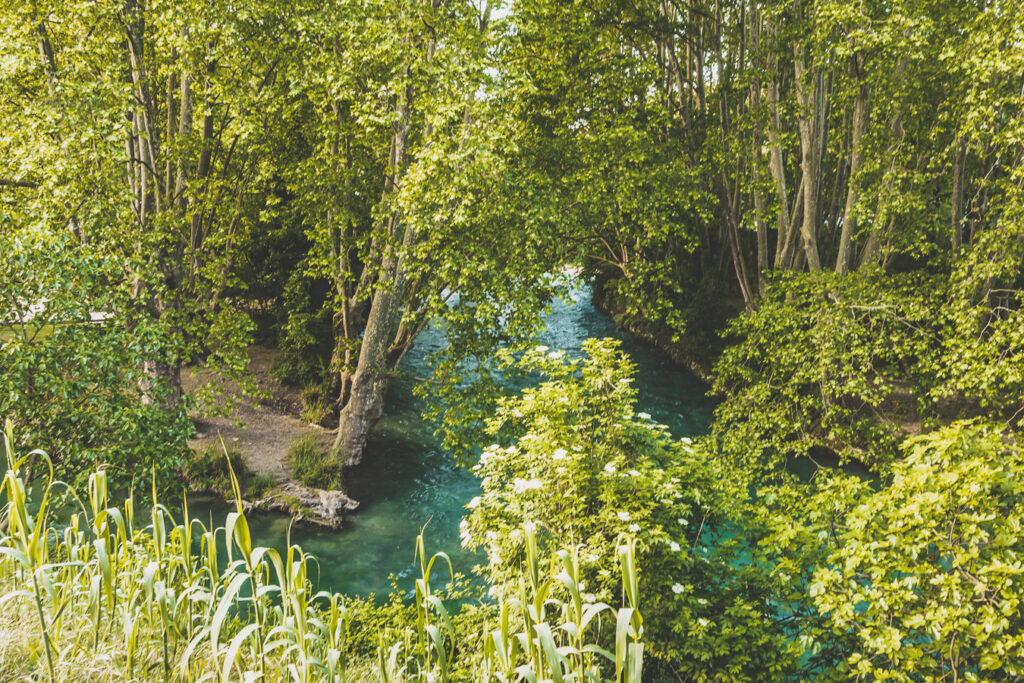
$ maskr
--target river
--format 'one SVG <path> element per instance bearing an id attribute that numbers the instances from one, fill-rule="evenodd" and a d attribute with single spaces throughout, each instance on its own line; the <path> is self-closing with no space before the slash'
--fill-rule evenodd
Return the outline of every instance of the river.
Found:
<path id="1" fill-rule="evenodd" d="M 431 427 L 420 418 L 422 404 L 412 395 L 412 381 L 398 380 L 393 384 L 386 403 L 386 411 L 369 443 L 363 464 L 349 472 L 345 486 L 362 504 L 342 531 L 326 531 L 298 525 L 291 529 L 291 541 L 319 558 L 318 588 L 351 595 L 386 594 L 391 588 L 389 575 L 396 575 L 400 589 L 407 590 L 413 585 L 415 539 L 423 525 L 428 552 L 446 551 L 458 571 L 468 574 L 480 557 L 460 547 L 458 528 L 466 503 L 479 492 L 478 482 L 470 472 L 457 466 L 432 436 Z M 589 289 L 579 285 L 568 301 L 556 301 L 546 319 L 546 328 L 539 341 L 551 348 L 578 353 L 584 340 L 591 337 L 612 337 L 622 340 L 622 347 L 637 365 L 638 410 L 650 413 L 654 419 L 669 426 L 674 436 L 695 436 L 706 432 L 711 422 L 715 402 L 706 395 L 708 387 L 664 354 L 640 342 L 637 338 L 616 328 L 610 317 L 592 306 Z M 284 515 L 254 514 L 249 518 L 255 544 L 284 548 L 290 520 Z M 413 377 L 430 374 L 428 357 L 445 343 L 437 330 L 426 330 L 403 362 L 402 370 Z"/>

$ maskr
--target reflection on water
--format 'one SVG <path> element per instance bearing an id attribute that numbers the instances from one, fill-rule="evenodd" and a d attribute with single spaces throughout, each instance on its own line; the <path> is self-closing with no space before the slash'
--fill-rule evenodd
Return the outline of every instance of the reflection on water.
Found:
<path id="1" fill-rule="evenodd" d="M 425 524 L 428 552 L 444 551 L 450 555 L 457 571 L 468 573 L 479 558 L 459 547 L 458 526 L 466 503 L 480 490 L 476 479 L 440 448 L 420 416 L 422 406 L 412 395 L 412 383 L 396 380 L 386 403 L 386 412 L 369 442 L 363 464 L 348 473 L 347 488 L 362 504 L 342 532 L 324 531 L 302 526 L 291 529 L 291 540 L 320 559 L 320 588 L 350 594 L 385 594 L 390 590 L 389 574 L 397 574 L 401 588 L 410 589 L 413 583 L 415 537 Z M 707 431 L 715 403 L 705 395 L 707 388 L 697 378 L 634 337 L 617 329 L 610 318 L 591 305 L 589 288 L 579 287 L 568 302 L 556 302 L 546 320 L 547 327 L 540 342 L 552 348 L 578 352 L 587 337 L 613 337 L 623 340 L 623 348 L 637 364 L 638 409 L 669 426 L 674 436 L 693 436 Z M 260 514 L 250 517 L 255 544 L 284 547 L 290 519 L 281 515 Z M 413 376 L 426 376 L 431 372 L 426 359 L 443 344 L 443 336 L 435 330 L 426 330 L 403 362 L 402 370 Z"/>

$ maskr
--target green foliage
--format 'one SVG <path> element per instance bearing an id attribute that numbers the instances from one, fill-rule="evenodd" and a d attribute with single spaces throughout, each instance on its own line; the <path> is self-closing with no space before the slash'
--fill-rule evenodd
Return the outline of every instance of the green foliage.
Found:
<path id="1" fill-rule="evenodd" d="M 257 500 L 263 498 L 275 488 L 278 482 L 276 478 L 273 474 L 265 473 L 254 473 L 249 481 L 246 496 L 251 500 Z"/>
<path id="2" fill-rule="evenodd" d="M 733 320 L 726 332 L 737 342 L 725 350 L 715 366 L 715 389 L 726 397 L 716 413 L 715 431 L 728 453 L 770 467 L 787 455 L 803 456 L 820 447 L 874 465 L 890 462 L 908 424 L 936 417 L 940 408 L 930 399 L 941 357 L 943 278 L 914 275 L 895 277 L 872 272 L 840 277 L 828 272 L 783 277 L 772 283 L 758 310 Z"/>
<path id="3" fill-rule="evenodd" d="M 322 382 L 330 358 L 333 341 L 330 309 L 327 305 L 327 287 L 323 281 L 310 278 L 306 268 L 300 267 L 292 271 L 281 296 L 281 307 L 286 317 L 278 343 L 283 354 L 274 361 L 271 371 L 275 379 L 288 386 L 303 386 L 307 384 Z"/>
<path id="4" fill-rule="evenodd" d="M 501 402 L 488 428 L 504 443 L 486 447 L 474 469 L 481 478 L 483 493 L 469 503 L 470 513 L 463 528 L 463 543 L 487 550 L 488 564 L 481 569 L 498 595 L 507 598 L 517 595 L 519 571 L 534 542 L 542 549 L 572 544 L 573 570 L 587 602 L 611 601 L 619 579 L 607 568 L 622 535 L 635 536 L 647 594 L 645 629 L 652 653 L 681 674 L 711 680 L 764 680 L 765 676 L 777 676 L 794 664 L 793 651 L 771 619 L 764 571 L 741 561 L 742 545 L 737 516 L 746 493 L 742 479 L 702 443 L 676 439 L 644 413 L 635 412 L 634 367 L 611 340 L 587 340 L 582 359 L 569 359 L 563 352 L 536 346 L 516 361 L 509 353 L 506 360 L 522 370 L 541 373 L 541 383 Z M 525 522 L 537 525 L 535 538 L 519 530 Z"/>
<path id="5" fill-rule="evenodd" d="M 827 617 L 836 635 L 852 639 L 853 651 L 839 671 L 866 680 L 878 680 L 884 671 L 889 680 L 904 681 L 945 678 L 951 670 L 966 678 L 971 671 L 983 677 L 1012 678 L 1024 675 L 1024 619 L 1020 613 L 1024 584 L 1020 565 L 1024 550 L 1020 499 L 1023 492 L 1024 457 L 1016 446 L 1008 445 L 999 429 L 960 423 L 907 442 L 902 460 L 893 468 L 891 484 L 862 500 L 850 510 L 827 563 L 816 570 L 808 591 L 817 609 Z"/>
<path id="6" fill-rule="evenodd" d="M 195 491 L 212 492 L 227 498 L 232 496 L 232 473 L 244 487 L 253 479 L 254 474 L 244 454 L 237 449 L 225 447 L 219 444 L 210 444 L 203 451 L 195 453 L 183 468 L 183 474 L 191 489 Z"/>
<path id="7" fill-rule="evenodd" d="M 182 406 L 166 408 L 166 398 L 174 391 L 165 378 L 155 378 L 145 370 L 144 363 L 171 356 L 167 328 L 138 309 L 126 286 L 115 285 L 126 262 L 111 255 L 100 245 L 83 245 L 41 230 L 0 231 L 0 328 L 6 332 L 0 336 L 0 415 L 15 422 L 23 438 L 46 448 L 67 480 L 80 483 L 101 463 L 107 463 L 111 486 L 124 490 L 155 475 L 159 489 L 175 483 L 188 451 L 187 440 L 193 429 Z"/>
<path id="8" fill-rule="evenodd" d="M 899 275 L 864 270 L 844 277 L 822 272 L 786 276 L 773 281 L 758 309 L 731 322 L 727 331 L 733 341 L 715 365 L 715 389 L 726 397 L 716 412 L 715 434 L 728 454 L 771 469 L 787 456 L 803 456 L 821 448 L 881 469 L 894 458 L 904 437 L 955 419 L 979 416 L 1014 421 L 1022 405 L 1016 391 L 1024 385 L 1024 335 L 1016 291 L 1000 302 L 998 293 L 972 294 L 962 279 L 916 272 Z M 991 292 L 992 280 L 984 287 Z"/>
<path id="9" fill-rule="evenodd" d="M 15 459 L 8 426 L 3 492 L 7 499 L 0 542 L 0 623 L 5 656 L 0 661 L 2 677 L 59 680 L 215 680 L 314 681 L 403 680 L 412 681 L 564 679 L 585 671 L 600 680 L 634 683 L 641 681 L 643 644 L 636 565 L 631 543 L 625 541 L 618 554 L 623 580 L 623 606 L 617 610 L 605 605 L 580 611 L 577 584 L 556 574 L 561 558 L 535 556 L 529 575 L 534 609 L 511 612 L 504 602 L 497 632 L 483 624 L 480 609 L 470 608 L 466 620 L 445 605 L 446 592 L 435 587 L 436 564 L 448 560 L 443 554 L 427 557 L 422 535 L 416 540 L 421 572 L 412 604 L 402 607 L 394 597 L 389 611 L 357 613 L 362 603 L 348 604 L 339 594 L 314 593 L 308 573 L 314 560 L 294 544 L 285 550 L 252 546 L 249 525 L 241 509 L 228 515 L 224 528 L 208 529 L 193 519 L 179 525 L 163 506 L 153 504 L 147 524 L 137 518 L 130 499 L 115 507 L 109 499 L 105 472 L 90 476 L 86 500 L 61 529 L 54 526 L 53 494 L 65 486 L 50 475 L 32 498 L 21 475 L 27 458 Z M 375 661 L 360 660 L 354 642 L 353 623 L 375 634 Z M 607 621 L 617 637 L 614 653 L 596 648 L 590 638 Z M 561 627 L 584 619 L 591 624 L 588 634 Z M 381 613 L 403 615 L 396 621 L 376 619 Z"/>
<path id="10" fill-rule="evenodd" d="M 302 410 L 300 414 L 301 419 L 309 423 L 323 426 L 328 417 L 332 414 L 332 403 L 324 394 L 323 388 L 316 385 L 310 385 L 303 389 L 301 398 L 302 402 Z"/>
<path id="11" fill-rule="evenodd" d="M 959 422 L 904 442 L 888 481 L 876 487 L 839 472 L 820 472 L 812 483 L 762 490 L 759 504 L 772 511 L 760 551 L 778 574 L 786 611 L 801 644 L 808 650 L 810 669 L 816 680 L 1012 680 L 1021 675 L 1024 650 L 1020 604 L 1024 588 L 1019 561 L 1024 549 L 1019 506 L 1024 458 L 1002 429 L 979 423 Z"/>
<path id="12" fill-rule="evenodd" d="M 293 476 L 306 486 L 325 489 L 341 489 L 343 481 L 344 466 L 340 460 L 325 449 L 320 439 L 314 434 L 304 434 L 297 437 L 289 447 L 286 457 L 287 463 L 292 472 Z"/>

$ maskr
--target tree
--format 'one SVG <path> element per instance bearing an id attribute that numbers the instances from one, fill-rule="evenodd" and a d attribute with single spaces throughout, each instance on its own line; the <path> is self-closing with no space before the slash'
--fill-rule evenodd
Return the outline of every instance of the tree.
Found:
<path id="1" fill-rule="evenodd" d="M 230 278 L 235 246 L 252 223 L 263 168 L 259 165 L 265 98 L 280 57 L 267 33 L 288 11 L 259 1 L 236 6 L 133 0 L 126 3 L 20 3 L 3 7 L 4 42 L 11 50 L 0 83 L 0 106 L 8 123 L 0 148 L 12 176 L 0 181 L 4 202 L 18 222 L 42 226 L 56 234 L 70 234 L 80 245 L 96 244 L 135 269 L 122 275 L 132 282 L 132 296 L 165 328 L 173 342 L 170 353 L 143 360 L 151 382 L 164 381 L 172 389 L 160 398 L 172 412 L 180 400 L 181 363 L 201 356 L 237 371 L 247 329 L 222 299 Z"/>
<path id="2" fill-rule="evenodd" d="M 545 217 L 533 199 L 518 196 L 516 153 L 494 103 L 493 34 L 488 3 L 338 3 L 309 9 L 307 32 L 297 32 L 286 69 L 282 115 L 309 151 L 281 164 L 313 246 L 306 260 L 310 274 L 331 283 L 330 307 L 333 314 L 333 345 L 328 382 L 340 415 L 334 451 L 351 465 L 360 461 L 366 441 L 382 410 L 387 387 L 420 331 L 433 322 L 447 328 L 452 357 L 488 355 L 502 339 L 533 333 L 548 290 L 546 273 L 554 261 L 544 247 Z"/>
<path id="3" fill-rule="evenodd" d="M 153 482 L 161 489 L 178 480 L 178 468 L 184 461 L 192 426 L 182 408 L 166 411 L 164 397 L 174 389 L 165 382 L 155 382 L 144 372 L 143 359 L 170 358 L 174 353 L 165 328 L 137 305 L 123 276 L 130 266 L 93 245 L 80 245 L 72 238 L 34 229 L 18 229 L 0 234 L 0 298 L 0 415 L 16 424 L 21 440 L 45 448 L 68 482 L 80 483 L 99 466 L 105 466 L 111 485 L 123 491 L 134 485 L 145 490 Z"/>

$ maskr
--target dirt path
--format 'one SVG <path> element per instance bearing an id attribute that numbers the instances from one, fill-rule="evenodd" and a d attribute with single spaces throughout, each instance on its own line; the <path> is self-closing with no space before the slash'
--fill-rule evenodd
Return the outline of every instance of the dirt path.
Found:
<path id="1" fill-rule="evenodd" d="M 228 445 L 243 452 L 253 470 L 266 474 L 272 474 L 280 481 L 288 478 L 289 474 L 285 459 L 289 445 L 301 434 L 310 433 L 318 435 L 326 444 L 330 439 L 330 433 L 322 428 L 308 424 L 298 418 L 301 407 L 301 395 L 298 389 L 283 386 L 270 375 L 270 367 L 279 352 L 254 345 L 249 350 L 250 359 L 249 370 L 265 398 L 257 405 L 251 398 L 241 397 L 235 407 L 233 418 L 202 418 L 193 414 L 198 436 L 189 442 L 192 449 L 203 450 L 210 444 L 218 444 L 218 433 Z M 183 388 L 189 392 L 211 380 L 231 394 L 237 394 L 238 385 L 204 369 L 191 368 L 183 371 Z"/>

